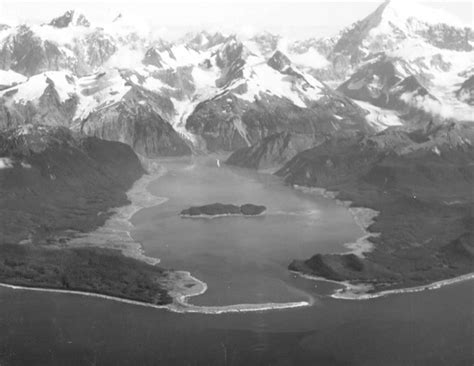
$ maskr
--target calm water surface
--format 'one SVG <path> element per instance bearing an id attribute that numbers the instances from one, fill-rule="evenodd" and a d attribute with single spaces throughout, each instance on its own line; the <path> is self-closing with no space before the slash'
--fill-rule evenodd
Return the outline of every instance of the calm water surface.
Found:
<path id="1" fill-rule="evenodd" d="M 167 175 L 152 183 L 150 188 L 153 193 L 170 198 L 165 204 L 141 211 L 133 219 L 135 226 L 134 237 L 143 241 L 147 254 L 160 257 L 164 266 L 190 270 L 194 275 L 208 283 L 209 289 L 205 295 L 193 299 L 193 303 L 205 305 L 277 301 L 298 301 L 310 294 L 316 299 L 315 306 L 290 310 L 240 314 L 205 315 L 199 314 L 180 314 L 81 296 L 26 292 L 0 288 L 0 365 L 445 365 L 473 365 L 474 280 L 432 291 L 392 296 L 366 301 L 335 300 L 322 295 L 327 289 L 310 281 L 294 278 L 285 270 L 291 258 L 303 258 L 318 252 L 343 251 L 343 243 L 356 239 L 361 233 L 346 210 L 323 198 L 300 193 L 283 186 L 277 178 L 241 170 L 215 167 L 215 161 L 205 159 L 194 161 L 166 161 Z M 268 209 L 267 215 L 257 218 L 232 217 L 210 220 L 181 219 L 177 214 L 182 208 L 211 202 L 265 204 Z"/>
<path id="2" fill-rule="evenodd" d="M 191 299 L 192 303 L 202 305 L 229 305 L 241 303 L 286 302 L 306 300 L 309 296 L 297 288 L 308 280 L 298 279 L 286 269 L 292 258 L 307 258 L 318 252 L 335 252 L 347 250 L 342 244 L 353 241 L 363 234 L 348 210 L 332 201 L 316 194 L 303 193 L 283 185 L 281 180 L 269 174 L 261 174 L 247 170 L 226 167 L 218 168 L 215 159 L 206 157 L 166 162 L 167 174 L 150 184 L 149 190 L 156 195 L 167 197 L 168 201 L 161 205 L 141 211 L 133 219 L 136 229 L 132 234 L 143 246 L 147 254 L 161 259 L 163 266 L 190 271 L 194 275 L 208 284 L 208 290 L 204 295 Z M 191 206 L 207 204 L 216 202 L 237 204 L 250 203 L 266 205 L 267 213 L 259 217 L 180 218 L 179 211 Z"/>

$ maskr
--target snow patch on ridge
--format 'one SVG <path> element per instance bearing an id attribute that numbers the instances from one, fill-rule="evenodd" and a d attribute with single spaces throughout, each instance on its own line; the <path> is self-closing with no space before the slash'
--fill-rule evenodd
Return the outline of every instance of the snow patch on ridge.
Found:
<path id="1" fill-rule="evenodd" d="M 12 70 L 0 70 L 0 85 L 8 86 L 21 83 L 27 80 L 27 78 L 21 74 L 18 73 Z"/>
<path id="2" fill-rule="evenodd" d="M 353 101 L 369 113 L 365 118 L 369 124 L 379 131 L 383 130 L 391 126 L 398 126 L 403 125 L 403 123 L 399 116 L 397 112 L 377 107 L 369 103 L 361 101 L 355 100 Z"/>
<path id="3" fill-rule="evenodd" d="M 9 100 L 16 103 L 25 104 L 29 101 L 34 101 L 39 99 L 43 94 L 48 85 L 48 79 L 54 83 L 54 87 L 58 94 L 61 102 L 68 100 L 72 95 L 76 93 L 75 80 L 77 79 L 71 74 L 64 71 L 50 71 L 30 77 L 22 83 L 4 90 L 0 92 L 0 96 L 4 96 L 7 94 L 11 94 Z"/>
<path id="4" fill-rule="evenodd" d="M 100 110 L 119 102 L 123 97 L 131 88 L 122 77 L 117 70 L 112 69 L 106 72 L 96 74 L 82 78 L 78 80 L 78 88 L 80 97 L 80 101 L 76 112 L 75 119 L 85 119 L 91 112 Z"/>
<path id="5" fill-rule="evenodd" d="M 302 108 L 307 108 L 306 100 L 319 100 L 323 95 L 322 90 L 324 87 L 320 82 L 308 75 L 304 75 L 305 81 L 289 75 L 283 74 L 269 66 L 259 58 L 252 56 L 247 59 L 247 67 L 243 70 L 244 76 L 233 88 L 245 83 L 248 90 L 242 94 L 234 94 L 238 97 L 247 101 L 252 102 L 260 98 L 260 93 L 267 93 L 279 97 L 288 99 L 295 105 Z"/>

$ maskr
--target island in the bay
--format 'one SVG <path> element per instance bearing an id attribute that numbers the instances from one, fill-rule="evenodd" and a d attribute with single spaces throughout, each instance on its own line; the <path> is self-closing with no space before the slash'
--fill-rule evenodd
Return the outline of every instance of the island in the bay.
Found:
<path id="1" fill-rule="evenodd" d="M 208 217 L 225 216 L 232 215 L 255 216 L 260 215 L 266 211 L 266 207 L 262 205 L 256 205 L 247 203 L 240 206 L 229 204 L 216 203 L 200 206 L 194 206 L 187 209 L 181 211 L 180 215 L 183 217 Z"/>
<path id="2" fill-rule="evenodd" d="M 312 257 L 293 260 L 289 265 L 289 269 L 313 277 L 342 282 L 361 288 L 360 292 L 382 292 L 429 285 L 439 281 L 456 281 L 456 277 L 467 278 L 472 272 L 474 261 L 474 220 L 473 216 L 474 156 L 474 128 L 472 123 L 440 123 L 429 122 L 424 127 L 408 131 L 399 127 L 392 127 L 373 135 L 359 134 L 332 137 L 323 143 L 297 154 L 275 173 L 291 186 L 323 188 L 353 209 L 358 208 L 362 216 L 368 208 L 377 214 L 366 227 L 368 235 L 365 247 L 357 253 L 315 253 Z M 277 161 L 282 150 L 267 148 L 270 140 L 262 142 L 259 148 L 246 148 L 230 157 L 226 164 L 237 164 L 241 166 L 254 166 L 256 161 Z"/>

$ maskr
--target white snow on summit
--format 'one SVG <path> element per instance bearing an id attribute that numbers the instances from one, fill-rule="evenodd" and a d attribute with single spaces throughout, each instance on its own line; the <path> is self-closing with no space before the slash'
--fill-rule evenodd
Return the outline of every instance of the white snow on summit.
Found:
<path id="1" fill-rule="evenodd" d="M 26 81 L 24 77 L 24 82 L 0 92 L 0 96 L 3 96 L 11 94 L 11 97 L 5 97 L 10 102 L 22 104 L 39 99 L 43 94 L 48 85 L 48 79 L 52 81 L 56 90 L 57 91 L 61 102 L 63 102 L 70 98 L 76 91 L 74 83 L 75 77 L 70 73 L 62 71 L 49 71 L 30 77 Z"/>
<path id="2" fill-rule="evenodd" d="M 20 74 L 15 72 L 12 70 L 0 70 L 0 86 L 9 86 L 23 82 L 27 79 L 26 77 Z"/>
<path id="3" fill-rule="evenodd" d="M 419 24 L 421 22 L 432 25 L 437 24 L 448 24 L 448 25 L 462 28 L 467 26 L 456 17 L 434 6 L 426 6 L 416 1 L 398 0 L 386 0 L 383 9 L 381 27 L 387 26 L 389 22 L 398 27 L 404 30 L 414 30 Z M 411 29 L 407 28 L 411 26 Z"/>

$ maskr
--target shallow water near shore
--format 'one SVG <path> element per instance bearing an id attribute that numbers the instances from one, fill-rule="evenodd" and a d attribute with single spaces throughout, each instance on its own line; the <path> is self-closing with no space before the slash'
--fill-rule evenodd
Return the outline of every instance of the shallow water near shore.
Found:
<path id="1" fill-rule="evenodd" d="M 191 313 L 185 314 L 72 294 L 34 292 L 0 288 L 0 365 L 7 365 L 329 365 L 472 365 L 474 284 L 472 280 L 429 291 L 393 295 L 364 301 L 334 299 L 329 296 L 338 285 L 301 278 L 286 269 L 292 258 L 306 258 L 317 252 L 340 252 L 348 248 L 342 244 L 357 240 L 363 233 L 347 209 L 331 200 L 285 187 L 278 178 L 244 170 L 225 167 L 218 169 L 213 159 L 194 160 L 184 159 L 165 161 L 166 174 L 150 182 L 148 189 L 157 196 L 167 198 L 158 205 L 141 210 L 132 217 L 131 237 L 142 242 L 145 256 L 160 258 L 162 266 L 188 271 L 209 286 L 204 294 L 189 299 L 189 303 L 206 307 L 273 302 L 281 303 L 306 300 L 309 294 L 314 300 L 313 306 L 274 311 L 210 314 Z M 227 217 L 210 220 L 185 220 L 178 215 L 182 209 L 194 205 L 212 202 L 265 204 L 268 212 L 260 218 Z"/>

